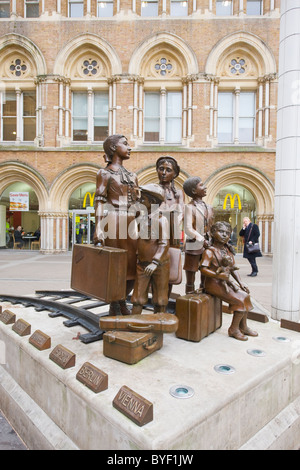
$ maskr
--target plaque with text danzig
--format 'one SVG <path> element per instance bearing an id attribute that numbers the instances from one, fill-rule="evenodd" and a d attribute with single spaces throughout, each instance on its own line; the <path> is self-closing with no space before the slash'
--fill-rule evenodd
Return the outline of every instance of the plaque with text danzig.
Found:
<path id="1" fill-rule="evenodd" d="M 19 319 L 13 324 L 12 329 L 14 331 L 19 335 L 22 336 L 26 336 L 30 334 L 31 334 L 31 326 L 29 323 L 22 319 Z"/>
<path id="2" fill-rule="evenodd" d="M 47 349 L 51 348 L 51 338 L 40 330 L 36 330 L 31 336 L 29 339 L 30 344 L 31 344 L 41 351 Z"/>
<path id="3" fill-rule="evenodd" d="M 10 311 L 8 310 L 4 310 L 2 313 L 2 309 L 1 307 L 0 316 L 0 320 L 5 324 L 11 324 L 15 323 L 16 319 L 16 315 Z"/>
<path id="4" fill-rule="evenodd" d="M 65 369 L 76 366 L 75 365 L 75 358 L 76 358 L 75 354 L 63 346 L 61 345 L 57 345 L 52 351 L 49 356 L 50 359 L 62 368 Z"/>
<path id="5" fill-rule="evenodd" d="M 122 386 L 118 393 L 113 401 L 113 406 L 119 411 L 125 415 L 130 419 L 137 425 L 142 426 L 148 423 L 153 420 L 153 404 L 143 397 L 132 390 L 126 386 Z"/>
<path id="6" fill-rule="evenodd" d="M 95 366 L 88 362 L 85 362 L 76 375 L 76 379 L 85 385 L 95 393 L 98 393 L 108 388 L 108 375 L 99 369 Z"/>

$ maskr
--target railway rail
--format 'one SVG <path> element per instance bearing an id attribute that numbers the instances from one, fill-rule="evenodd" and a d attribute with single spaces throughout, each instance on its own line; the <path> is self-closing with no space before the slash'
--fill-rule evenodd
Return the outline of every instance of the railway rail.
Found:
<path id="1" fill-rule="evenodd" d="M 109 305 L 105 302 L 99 300 L 85 295 L 73 290 L 60 291 L 41 290 L 37 290 L 34 297 L 24 296 L 19 296 L 0 294 L 0 301 L 4 302 L 8 302 L 13 305 L 20 304 L 27 308 L 32 307 L 39 312 L 48 312 L 48 316 L 52 318 L 62 316 L 67 319 L 62 323 L 67 327 L 71 327 L 79 325 L 85 328 L 88 332 L 79 335 L 79 340 L 86 344 L 96 341 L 102 340 L 104 332 L 99 326 L 99 321 L 100 317 L 108 315 Z M 168 309 L 168 313 L 175 313 L 175 300 L 170 298 Z M 145 309 L 154 310 L 149 297 L 147 305 L 144 306 Z M 100 310 L 100 312 L 92 312 L 93 309 Z M 130 305 L 130 298 L 128 302 Z"/>

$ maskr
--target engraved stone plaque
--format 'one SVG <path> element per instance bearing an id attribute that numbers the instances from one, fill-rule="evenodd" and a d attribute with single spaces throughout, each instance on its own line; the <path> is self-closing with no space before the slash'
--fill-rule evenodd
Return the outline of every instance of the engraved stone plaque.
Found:
<path id="1" fill-rule="evenodd" d="M 31 334 L 31 326 L 29 323 L 22 319 L 19 319 L 13 324 L 12 329 L 14 331 L 21 336 L 26 336 L 30 334 Z"/>
<path id="2" fill-rule="evenodd" d="M 29 339 L 30 344 L 31 344 L 40 350 L 44 350 L 47 349 L 51 347 L 51 338 L 40 330 L 36 330 L 31 336 Z"/>
<path id="3" fill-rule="evenodd" d="M 153 404 L 143 397 L 132 390 L 126 386 L 122 386 L 113 401 L 113 406 L 130 419 L 138 425 L 142 426 L 148 423 L 153 420 Z"/>
<path id="4" fill-rule="evenodd" d="M 75 361 L 76 355 L 72 352 L 63 346 L 61 345 L 57 345 L 52 351 L 49 356 L 49 358 L 62 368 L 65 369 L 76 366 L 75 365 Z"/>
<path id="5" fill-rule="evenodd" d="M 5 324 L 10 324 L 15 323 L 16 319 L 16 315 L 10 311 L 8 310 L 4 310 L 2 313 L 2 307 L 1 309 L 0 316 L 0 320 Z"/>
<path id="6" fill-rule="evenodd" d="M 108 375 L 90 363 L 89 362 L 85 362 L 77 373 L 76 378 L 78 380 L 89 388 L 95 393 L 98 393 L 108 388 Z"/>

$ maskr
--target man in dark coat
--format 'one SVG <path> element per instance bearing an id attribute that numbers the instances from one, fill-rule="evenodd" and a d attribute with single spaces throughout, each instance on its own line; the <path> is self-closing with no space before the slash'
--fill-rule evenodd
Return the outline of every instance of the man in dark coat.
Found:
<path id="1" fill-rule="evenodd" d="M 256 224 L 252 223 L 250 219 L 246 217 L 243 220 L 243 227 L 238 235 L 244 237 L 244 246 L 243 257 L 247 259 L 251 265 L 252 271 L 248 276 L 253 277 L 257 276 L 258 270 L 256 261 L 256 257 L 263 257 L 260 251 L 253 253 L 248 253 L 247 248 L 247 243 L 253 244 L 258 242 L 260 235 L 259 227 Z"/>

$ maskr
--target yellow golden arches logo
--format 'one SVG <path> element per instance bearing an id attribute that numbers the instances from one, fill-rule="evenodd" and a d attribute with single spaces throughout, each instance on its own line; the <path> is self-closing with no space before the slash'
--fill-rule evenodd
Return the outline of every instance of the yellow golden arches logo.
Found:
<path id="1" fill-rule="evenodd" d="M 238 194 L 234 194 L 233 198 L 230 194 L 227 194 L 224 200 L 223 209 L 226 210 L 228 196 L 230 199 L 230 206 L 232 210 L 234 208 L 235 198 L 237 198 L 238 202 L 238 209 L 241 210 L 242 208 L 242 207 L 239 195 Z"/>
<path id="2" fill-rule="evenodd" d="M 90 203 L 88 207 L 93 207 L 94 203 L 95 191 L 91 196 L 91 193 L 89 192 L 87 192 L 84 197 L 83 204 L 83 208 L 87 207 L 86 206 L 87 200 L 88 195 L 89 197 L 89 201 Z"/>

